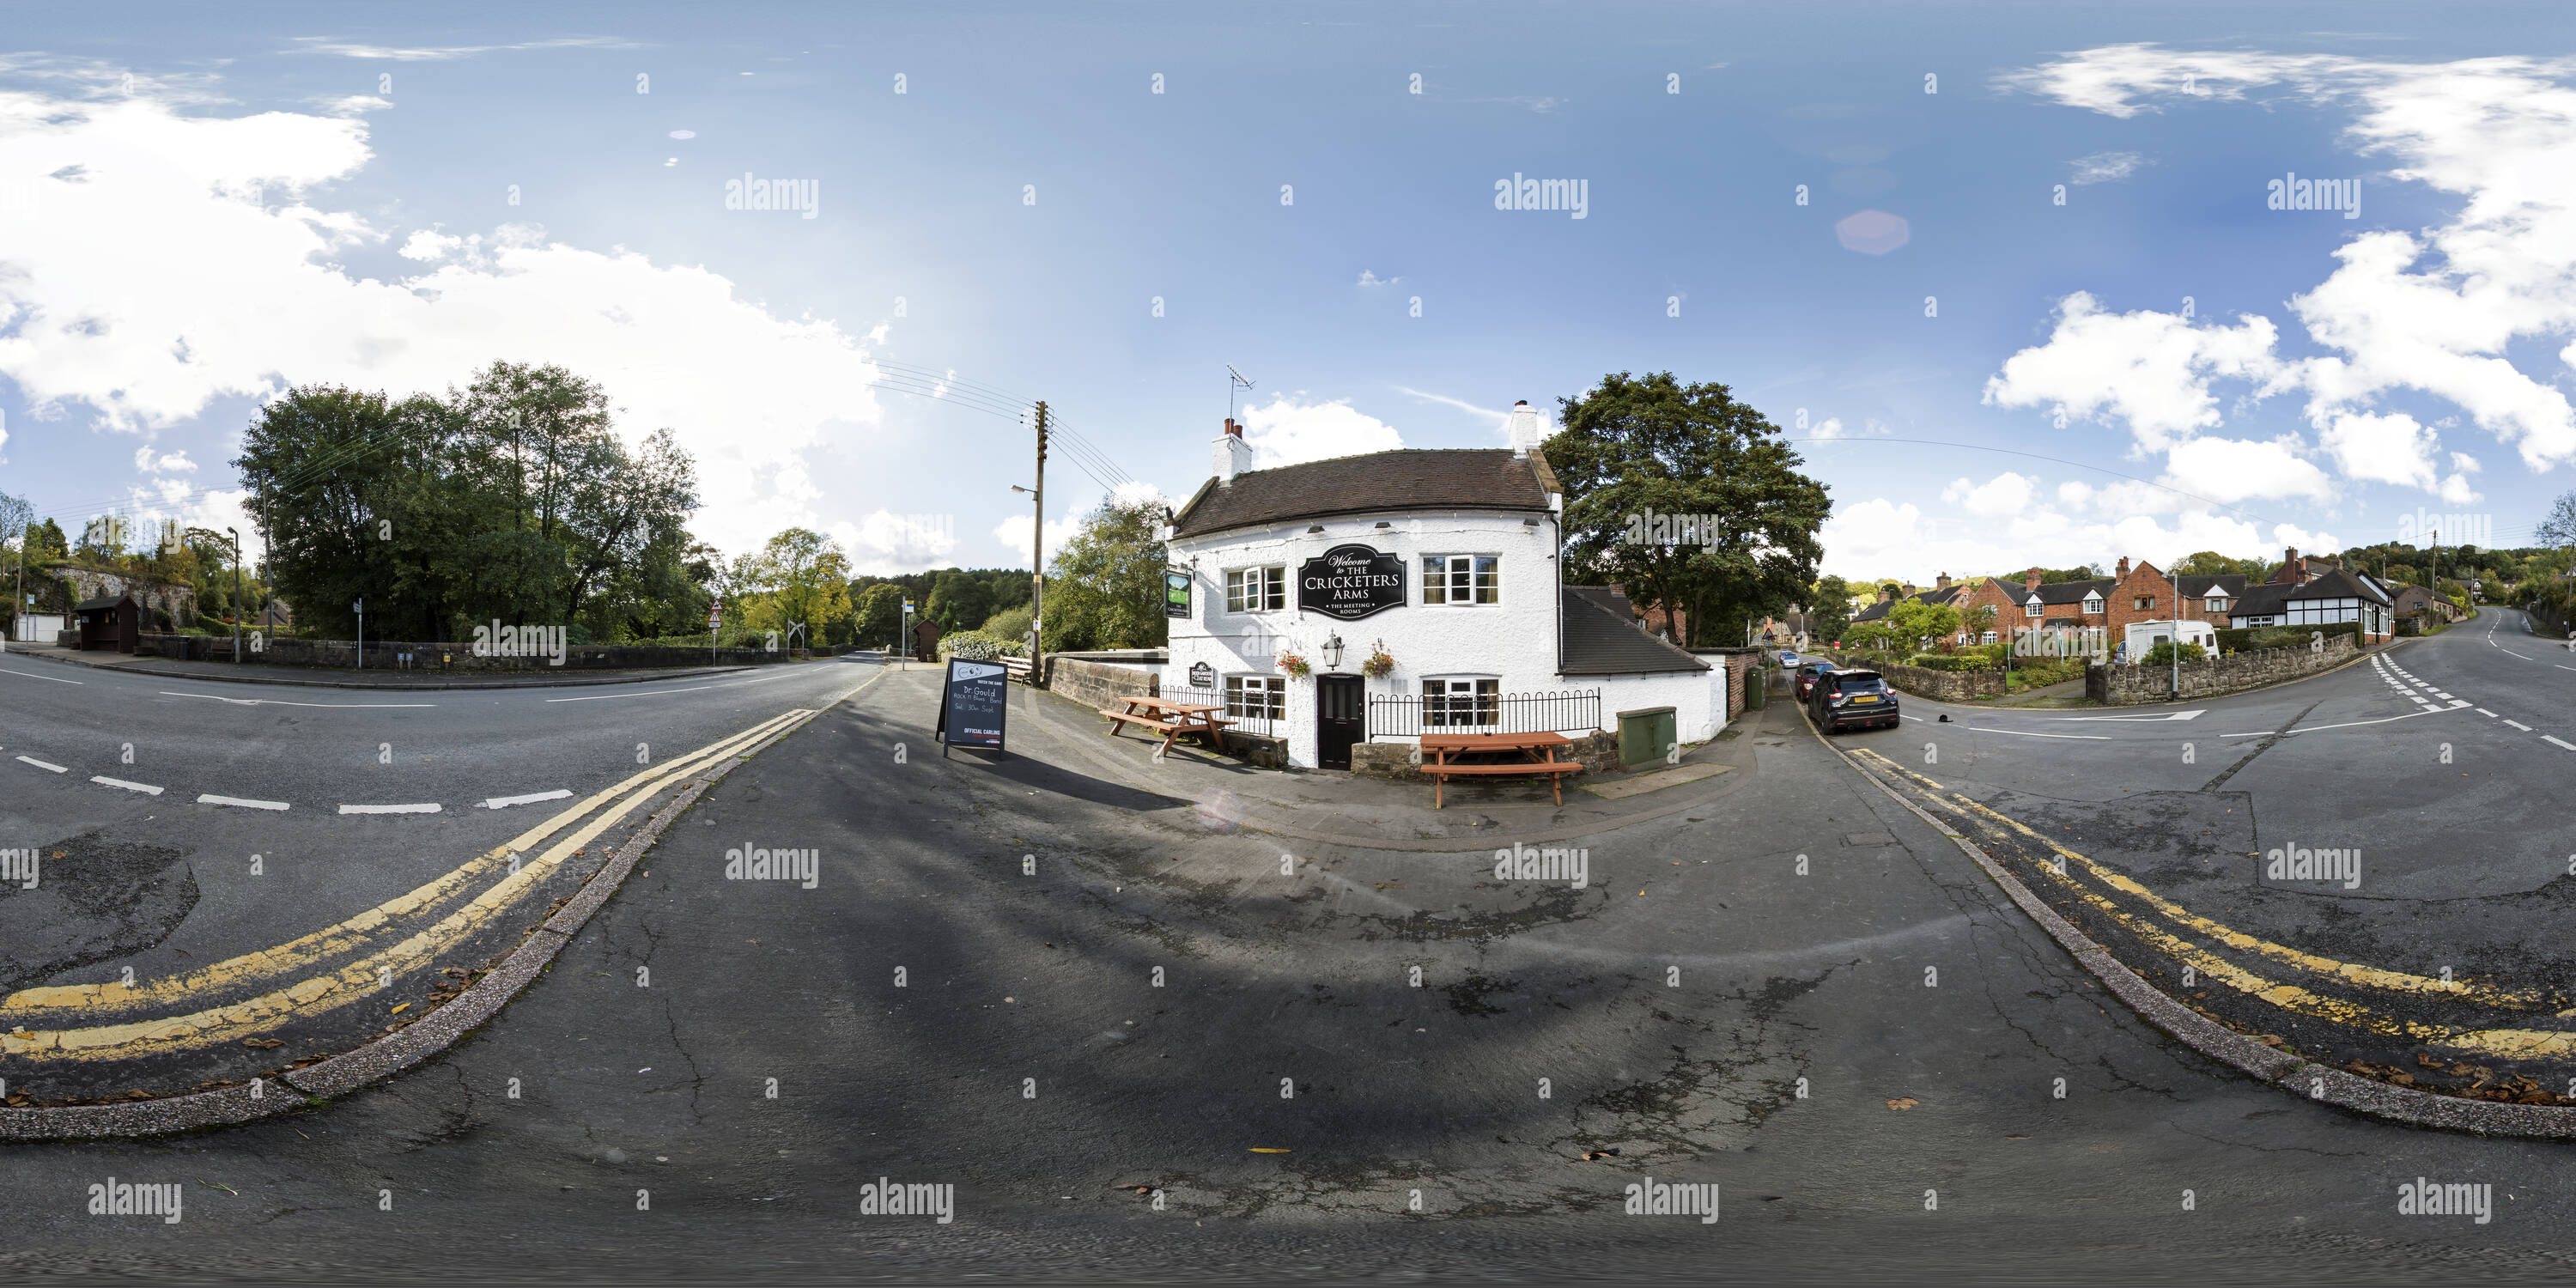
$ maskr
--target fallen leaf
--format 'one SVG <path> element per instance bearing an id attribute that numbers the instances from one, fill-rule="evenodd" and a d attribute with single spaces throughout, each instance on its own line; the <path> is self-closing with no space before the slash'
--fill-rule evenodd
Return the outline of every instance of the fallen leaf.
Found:
<path id="1" fill-rule="evenodd" d="M 407 1002 L 394 1006 L 389 1012 L 389 1014 L 399 1014 L 410 1007 L 412 1003 Z"/>
<path id="2" fill-rule="evenodd" d="M 1154 1191 L 1152 1186 L 1141 1184 L 1134 1184 L 1130 1185 L 1116 1185 L 1109 1187 L 1115 1190 L 1130 1192 L 1142 1195 L 1149 1195 Z"/>
<path id="3" fill-rule="evenodd" d="M 1617 1156 L 1622 1152 L 1617 1148 L 1589 1150 L 1582 1157 L 1584 1161 L 1596 1161 Z"/>
<path id="4" fill-rule="evenodd" d="M 1909 1110 L 1919 1105 L 1920 1100 L 1910 1097 L 1889 1098 L 1885 1103 L 1890 1111 L 1898 1111 Z"/>
<path id="5" fill-rule="evenodd" d="M 220 1183 L 207 1182 L 200 1179 L 199 1183 L 237 1196 L 240 1192 Z"/>
<path id="6" fill-rule="evenodd" d="M 284 1045 L 283 1040 L 271 1038 L 267 1039 L 252 1038 L 243 1040 L 242 1044 L 246 1047 L 260 1049 L 272 1049 Z"/>
<path id="7" fill-rule="evenodd" d="M 1248 1152 L 1271 1154 L 1283 1154 L 1293 1152 L 1288 1149 L 1278 1148 L 1249 1147 Z"/>

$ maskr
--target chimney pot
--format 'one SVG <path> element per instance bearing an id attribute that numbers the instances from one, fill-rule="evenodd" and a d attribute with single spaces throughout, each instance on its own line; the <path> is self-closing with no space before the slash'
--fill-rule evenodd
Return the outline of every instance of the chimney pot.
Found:
<path id="1" fill-rule="evenodd" d="M 2118 560 L 2116 566 L 2116 577 L 2120 579 L 2128 578 L 2131 568 L 2131 560 L 2123 554 Z"/>
<path id="2" fill-rule="evenodd" d="M 1937 589 L 1947 589 L 1951 583 L 1951 577 L 1945 571 L 1937 575 L 1936 586 Z"/>

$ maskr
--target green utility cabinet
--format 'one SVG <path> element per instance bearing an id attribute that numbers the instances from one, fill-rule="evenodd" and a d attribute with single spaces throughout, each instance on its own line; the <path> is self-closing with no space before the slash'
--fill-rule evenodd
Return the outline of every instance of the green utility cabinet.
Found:
<path id="1" fill-rule="evenodd" d="M 1623 767 L 1632 771 L 1662 765 L 1677 743 L 1676 732 L 1677 725 L 1676 710 L 1671 705 L 1617 712 L 1619 754 Z"/>

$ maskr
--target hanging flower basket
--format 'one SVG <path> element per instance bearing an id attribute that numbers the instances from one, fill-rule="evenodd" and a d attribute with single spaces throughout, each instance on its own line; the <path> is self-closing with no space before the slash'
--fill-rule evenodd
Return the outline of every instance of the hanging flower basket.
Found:
<path id="1" fill-rule="evenodd" d="M 1361 666 L 1362 673 L 1370 678 L 1383 678 L 1392 672 L 1395 666 L 1395 659 L 1386 651 L 1382 639 L 1373 643 L 1371 654 Z"/>
<path id="2" fill-rule="evenodd" d="M 1311 672 L 1311 666 L 1302 655 L 1288 650 L 1282 650 L 1276 657 L 1277 668 L 1292 677 L 1302 679 L 1307 677 Z"/>

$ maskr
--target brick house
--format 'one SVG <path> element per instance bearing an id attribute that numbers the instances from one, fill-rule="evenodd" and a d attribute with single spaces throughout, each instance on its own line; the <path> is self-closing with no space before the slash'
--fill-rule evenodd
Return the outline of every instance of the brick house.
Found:
<path id="1" fill-rule="evenodd" d="M 2388 591 L 2366 574 L 2344 568 L 2338 560 L 2312 556 L 2302 557 L 2294 546 L 2286 550 L 2284 563 L 2269 582 L 2247 588 L 2230 607 L 2231 625 L 2241 627 L 2326 625 L 2359 622 L 2364 646 L 2385 642 L 2394 634 L 2396 606 Z"/>

